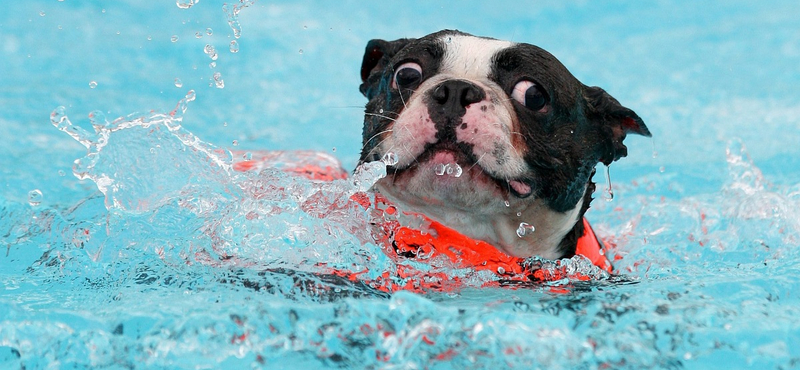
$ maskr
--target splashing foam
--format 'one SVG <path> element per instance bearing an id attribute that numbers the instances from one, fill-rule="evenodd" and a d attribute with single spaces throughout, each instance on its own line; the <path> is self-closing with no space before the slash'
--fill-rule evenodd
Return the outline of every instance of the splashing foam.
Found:
<path id="1" fill-rule="evenodd" d="M 195 100 L 195 92 L 190 90 L 169 114 L 132 115 L 108 122 L 99 110 L 89 115 L 93 131 L 86 130 L 68 120 L 63 107 L 59 107 L 51 114 L 51 123 L 87 148 L 87 155 L 75 161 L 73 172 L 76 177 L 93 181 L 102 194 L 109 216 L 95 214 L 86 227 L 70 228 L 71 233 L 80 236 L 80 246 L 93 261 L 116 261 L 131 253 L 152 253 L 171 265 L 194 265 L 247 268 L 249 272 L 282 269 L 313 273 L 328 272 L 330 268 L 351 271 L 364 271 L 363 277 L 371 280 L 387 273 L 399 281 L 405 281 L 399 271 L 406 265 L 435 274 L 441 272 L 458 277 L 468 286 L 478 286 L 498 280 L 498 276 L 465 268 L 456 268 L 451 261 L 432 261 L 392 260 L 377 242 L 374 225 L 394 221 L 394 216 L 365 209 L 351 199 L 355 194 L 368 192 L 376 181 L 386 176 L 386 166 L 397 159 L 391 155 L 380 161 L 361 164 L 350 178 L 321 182 L 290 175 L 280 162 L 292 159 L 279 156 L 267 165 L 245 172 L 237 171 L 236 161 L 253 159 L 253 153 L 235 156 L 229 151 L 204 142 L 183 127 L 183 117 L 190 103 Z M 571 279 L 580 275 L 604 277 L 601 271 L 579 259 L 550 262 L 533 262 L 546 274 Z M 529 234 L 533 227 L 523 230 Z"/>

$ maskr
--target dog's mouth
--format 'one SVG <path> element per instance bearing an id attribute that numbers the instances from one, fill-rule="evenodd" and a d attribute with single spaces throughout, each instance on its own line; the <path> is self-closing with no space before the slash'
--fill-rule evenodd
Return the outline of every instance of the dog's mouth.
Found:
<path id="1" fill-rule="evenodd" d="M 444 143 L 440 142 L 428 146 L 412 161 L 408 165 L 401 167 L 387 166 L 387 173 L 397 178 L 417 175 L 422 171 L 429 171 L 433 173 L 432 179 L 440 178 L 444 181 L 473 181 L 479 183 L 493 184 L 501 193 L 511 194 L 519 198 L 526 198 L 533 194 L 532 179 L 520 178 L 508 178 L 501 175 L 494 175 L 487 171 L 481 166 L 480 158 L 476 158 L 468 144 L 452 143 Z"/>

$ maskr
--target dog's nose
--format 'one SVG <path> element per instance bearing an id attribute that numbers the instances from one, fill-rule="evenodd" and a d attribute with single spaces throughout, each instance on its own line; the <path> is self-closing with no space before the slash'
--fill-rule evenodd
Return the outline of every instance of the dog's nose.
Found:
<path id="1" fill-rule="evenodd" d="M 444 113 L 454 114 L 458 116 L 463 116 L 466 111 L 465 107 L 473 103 L 479 102 L 485 98 L 484 90 L 469 82 L 461 80 L 449 80 L 442 83 L 433 90 L 431 95 L 432 99 Z"/>

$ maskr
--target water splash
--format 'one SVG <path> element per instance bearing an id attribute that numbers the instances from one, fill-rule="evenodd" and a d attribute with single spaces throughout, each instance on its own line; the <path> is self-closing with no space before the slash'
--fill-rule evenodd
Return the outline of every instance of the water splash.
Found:
<path id="1" fill-rule="evenodd" d="M 386 176 L 386 164 L 380 161 L 376 161 L 372 162 L 364 163 L 358 166 L 354 172 L 351 182 L 356 191 L 363 192 L 369 191 L 377 181 Z"/>
<path id="2" fill-rule="evenodd" d="M 238 19 L 239 12 L 243 9 L 255 3 L 255 0 L 240 0 L 238 4 L 233 4 L 225 3 L 222 8 L 227 17 L 227 21 L 233 32 L 235 38 L 237 39 L 241 37 L 242 29 Z"/>
<path id="3" fill-rule="evenodd" d="M 86 156 L 75 161 L 73 172 L 77 178 L 94 180 L 99 190 L 106 196 L 106 207 L 139 212 L 152 211 L 180 194 L 184 187 L 193 185 L 196 172 L 206 172 L 209 178 L 215 178 L 217 182 L 224 183 L 231 170 L 230 153 L 205 143 L 181 127 L 182 117 L 189 103 L 195 99 L 194 91 L 190 91 L 169 114 L 132 115 L 109 122 L 97 111 L 90 116 L 94 133 L 84 130 L 70 122 L 63 107 L 58 107 L 51 115 L 51 122 L 60 130 L 67 133 L 90 150 Z M 193 158 L 186 158 L 182 154 L 187 148 L 199 154 Z M 157 146 L 161 149 L 153 153 L 149 150 Z M 115 143 L 109 146 L 112 135 Z M 151 145 L 141 145 L 148 142 L 155 143 Z"/>
<path id="4" fill-rule="evenodd" d="M 182 9 L 188 9 L 195 5 L 195 4 L 199 3 L 200 0 L 177 0 L 176 3 L 177 7 L 181 8 Z"/>

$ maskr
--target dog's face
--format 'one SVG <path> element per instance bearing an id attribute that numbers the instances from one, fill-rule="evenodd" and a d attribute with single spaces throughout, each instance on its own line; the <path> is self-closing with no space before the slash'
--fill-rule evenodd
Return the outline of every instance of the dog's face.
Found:
<path id="1" fill-rule="evenodd" d="M 387 177 L 376 183 L 376 189 L 408 210 L 422 213 L 473 238 L 484 240 L 512 255 L 523 257 L 537 255 L 547 258 L 559 258 L 574 253 L 574 241 L 584 229 L 579 221 L 588 206 L 594 186 L 591 180 L 597 162 L 608 164 L 628 154 L 623 141 L 627 133 L 651 135 L 642 121 L 633 111 L 622 106 L 602 89 L 583 85 L 551 54 L 533 45 L 477 37 L 455 31 L 442 31 L 419 39 L 403 39 L 394 41 L 372 40 L 367 46 L 361 70 L 362 80 L 361 91 L 369 99 L 364 123 L 361 162 L 383 160 L 389 164 Z M 534 232 L 519 237 L 517 230 L 521 223 L 534 225 Z"/>

